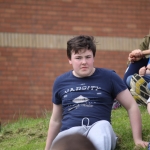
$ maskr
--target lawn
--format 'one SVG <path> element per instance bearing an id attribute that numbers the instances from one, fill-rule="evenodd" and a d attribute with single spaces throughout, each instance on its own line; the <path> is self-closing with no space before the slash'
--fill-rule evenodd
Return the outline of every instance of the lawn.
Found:
<path id="1" fill-rule="evenodd" d="M 46 112 L 43 118 L 35 118 L 37 119 L 29 118 L 21 118 L 17 121 L 13 123 L 10 123 L 6 125 L 1 127 L 0 136 L 0 150 L 44 150 L 47 133 L 50 116 L 50 113 Z M 116 150 L 143 150 L 142 148 L 136 147 L 135 146 L 133 141 L 132 136 L 130 125 L 128 117 L 126 110 L 122 107 L 120 108 L 112 111 L 112 125 L 118 137 L 118 140 Z M 141 115 L 142 115 L 143 135 L 143 139 L 147 141 L 150 141 L 150 123 L 149 118 L 150 116 L 148 114 L 145 106 L 140 106 Z"/>

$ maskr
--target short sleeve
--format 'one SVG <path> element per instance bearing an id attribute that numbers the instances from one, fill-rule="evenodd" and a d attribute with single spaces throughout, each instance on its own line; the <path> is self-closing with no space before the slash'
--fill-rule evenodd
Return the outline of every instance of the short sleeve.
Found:
<path id="1" fill-rule="evenodd" d="M 123 81 L 115 71 L 112 71 L 112 79 L 111 77 L 112 83 L 112 92 L 113 98 L 116 98 L 119 93 L 127 89 L 127 87 Z"/>
<path id="2" fill-rule="evenodd" d="M 58 93 L 59 93 L 60 84 L 59 86 L 60 81 L 59 78 L 56 78 L 56 79 L 53 85 L 52 96 L 52 102 L 57 105 L 61 104 L 62 102 L 60 97 Z"/>

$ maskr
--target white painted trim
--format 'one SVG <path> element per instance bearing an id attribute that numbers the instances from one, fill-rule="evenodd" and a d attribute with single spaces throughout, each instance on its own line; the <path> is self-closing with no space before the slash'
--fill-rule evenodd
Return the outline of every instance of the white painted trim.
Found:
<path id="1" fill-rule="evenodd" d="M 66 44 L 69 39 L 75 36 L 76 35 L 59 35 L 41 34 L 36 34 L 18 33 L 8 33 L 0 32 L 0 47 L 13 47 L 32 48 L 39 48 L 58 49 L 66 49 Z M 95 36 L 95 38 L 97 42 L 97 50 L 108 50 L 115 51 L 113 50 L 122 51 L 130 51 L 135 49 L 138 48 L 139 45 L 142 39 L 136 38 L 115 37 L 107 37 Z"/>

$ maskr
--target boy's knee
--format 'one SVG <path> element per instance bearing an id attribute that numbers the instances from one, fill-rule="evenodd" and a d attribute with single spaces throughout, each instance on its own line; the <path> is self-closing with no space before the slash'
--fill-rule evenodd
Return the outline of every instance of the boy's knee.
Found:
<path id="1" fill-rule="evenodd" d="M 131 74 L 129 77 L 128 75 L 126 82 L 127 86 L 131 88 L 130 83 L 132 76 Z"/>

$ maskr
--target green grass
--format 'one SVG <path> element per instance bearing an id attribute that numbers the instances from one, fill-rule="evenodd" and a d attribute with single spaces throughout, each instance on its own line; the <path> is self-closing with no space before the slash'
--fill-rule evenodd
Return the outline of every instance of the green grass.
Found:
<path id="1" fill-rule="evenodd" d="M 34 118 L 24 118 L 26 119 L 21 118 L 17 121 L 14 123 L 10 123 L 4 126 L 2 126 L 2 129 L 0 133 L 0 150 L 44 150 L 47 133 L 49 122 L 50 117 L 50 113 L 46 113 L 46 115 L 42 118 L 32 119 Z M 116 150 L 144 150 L 141 148 L 135 147 L 132 137 L 132 135 L 129 120 L 127 113 L 125 109 L 121 107 L 121 108 L 112 111 L 112 125 L 118 137 L 118 141 L 117 145 Z M 149 117 L 150 117 L 147 112 L 146 107 L 142 106 L 141 105 L 140 109 L 142 117 L 143 133 L 143 139 L 147 141 L 150 141 L 150 124 Z"/>
<path id="2" fill-rule="evenodd" d="M 116 110 L 113 110 L 112 115 L 112 125 L 115 132 L 119 138 L 118 140 L 118 144 L 116 149 L 119 150 L 134 150 L 132 149 L 138 150 L 142 150 L 142 148 L 135 147 L 132 136 L 132 134 L 129 120 L 128 115 L 125 109 L 124 108 L 120 108 Z M 138 108 L 140 108 L 142 119 L 143 135 L 142 133 L 143 139 L 143 140 L 148 141 L 150 141 L 150 117 L 145 106 L 141 106 Z"/>
<path id="3" fill-rule="evenodd" d="M 17 122 L 8 124 L 3 127 L 2 125 L 2 129 L 0 135 L 0 150 L 43 150 L 45 146 L 45 144 L 47 133 L 50 116 L 50 115 L 47 114 L 44 118 L 39 118 L 35 119 L 31 118 L 20 118 Z"/>

